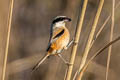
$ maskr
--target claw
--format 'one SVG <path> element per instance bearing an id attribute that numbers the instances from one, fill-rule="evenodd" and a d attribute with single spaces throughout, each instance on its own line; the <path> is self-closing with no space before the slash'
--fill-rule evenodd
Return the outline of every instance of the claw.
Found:
<path id="1" fill-rule="evenodd" d="M 66 63 L 67 66 L 72 66 L 74 64 L 67 62 Z"/>

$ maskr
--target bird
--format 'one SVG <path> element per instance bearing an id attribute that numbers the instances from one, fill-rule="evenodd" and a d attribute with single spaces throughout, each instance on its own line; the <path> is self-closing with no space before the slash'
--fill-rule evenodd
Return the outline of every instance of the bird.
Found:
<path id="1" fill-rule="evenodd" d="M 44 57 L 40 60 L 38 62 L 33 68 L 32 71 L 34 71 L 39 68 L 40 65 L 50 56 L 54 55 L 58 55 L 65 63 L 66 64 L 71 64 L 65 60 L 62 56 L 61 54 L 63 50 L 67 50 L 69 46 L 73 43 L 73 39 L 71 42 L 70 40 L 70 35 L 69 31 L 66 26 L 66 22 L 70 22 L 71 20 L 72 19 L 66 16 L 58 16 L 54 18 L 51 25 L 50 33 L 50 37 L 47 49 L 46 48 L 46 53 Z"/>

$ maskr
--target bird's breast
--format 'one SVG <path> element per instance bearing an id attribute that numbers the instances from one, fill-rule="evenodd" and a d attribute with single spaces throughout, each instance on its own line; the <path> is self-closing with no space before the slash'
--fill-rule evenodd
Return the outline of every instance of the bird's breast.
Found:
<path id="1" fill-rule="evenodd" d="M 61 36 L 57 38 L 55 42 L 52 42 L 54 43 L 50 46 L 53 47 L 57 50 L 60 49 L 61 49 L 66 46 L 67 46 L 69 42 L 70 36 L 68 29 L 64 28 L 64 32 Z"/>

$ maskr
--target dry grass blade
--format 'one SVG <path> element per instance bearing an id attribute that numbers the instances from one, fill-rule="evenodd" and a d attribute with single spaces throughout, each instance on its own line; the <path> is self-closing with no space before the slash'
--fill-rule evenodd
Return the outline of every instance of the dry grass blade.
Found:
<path id="1" fill-rule="evenodd" d="M 11 28 L 12 16 L 13 8 L 14 0 L 9 1 L 11 2 L 10 5 L 10 10 L 9 8 L 10 11 L 8 15 L 8 23 L 7 21 L 8 27 L 7 40 L 6 45 L 5 54 L 3 66 L 2 75 L 2 79 L 0 80 L 5 80 L 6 69 L 7 61 L 8 52 L 9 44 L 10 34 Z"/>
<path id="2" fill-rule="evenodd" d="M 84 20 L 85 13 L 88 1 L 89 0 L 84 0 L 84 1 L 81 14 L 79 21 L 78 27 L 77 27 L 75 36 L 75 40 L 73 41 L 75 41 L 75 45 L 73 46 L 72 53 L 70 61 L 71 64 L 74 64 L 76 53 L 78 45 L 77 43 L 78 43 L 81 31 L 83 22 Z M 64 79 L 66 80 L 70 80 L 71 78 L 72 71 L 73 67 L 73 65 L 70 65 L 68 68 L 67 72 Z"/>
<path id="3" fill-rule="evenodd" d="M 94 35 L 98 21 L 99 17 L 101 13 L 102 8 L 104 3 L 104 0 L 100 0 L 99 6 L 96 14 L 92 28 L 92 29 L 89 36 L 88 41 L 86 46 L 85 51 L 83 55 L 81 63 L 79 69 L 79 73 L 81 71 L 84 66 L 85 65 L 88 54 L 91 47 L 91 45 Z M 77 79 L 80 80 L 81 80 L 82 76 L 82 75 L 81 73 Z"/>
<path id="4" fill-rule="evenodd" d="M 81 72 L 79 73 L 83 75 L 90 63 L 90 62 L 103 52 L 103 51 L 111 45 L 115 43 L 120 40 L 120 35 L 119 37 L 107 44 L 102 48 L 95 53 L 89 60 L 85 65 L 81 71 Z"/>
<path id="5" fill-rule="evenodd" d="M 114 24 L 114 14 L 115 4 L 115 0 L 111 0 L 113 1 L 112 6 L 112 21 L 110 34 L 110 41 L 112 41 L 113 36 Z M 106 75 L 106 80 L 108 80 L 109 69 L 111 56 L 112 49 L 112 45 L 111 45 L 108 50 L 108 55 L 107 62 Z"/>
<path id="6" fill-rule="evenodd" d="M 91 44 L 91 48 L 92 47 L 95 41 L 99 36 L 102 31 L 107 23 L 110 19 L 111 15 L 111 12 L 109 15 L 99 30 L 96 35 L 94 39 Z M 73 80 L 75 80 L 76 77 L 78 72 L 77 70 L 73 78 Z M 115 9 L 117 9 L 119 7 L 120 3 L 120 1 L 119 1 L 116 6 Z"/>
<path id="7" fill-rule="evenodd" d="M 91 43 L 93 39 L 96 28 L 100 14 L 101 14 L 101 11 L 103 6 L 104 0 L 101 0 L 99 4 L 99 6 L 96 14 L 92 28 L 92 29 L 89 36 L 88 41 L 86 46 L 85 51 L 83 55 L 81 63 L 79 69 L 79 73 L 85 64 L 89 51 L 91 47 Z M 81 80 L 81 78 L 77 79 L 80 80 Z"/>
<path id="8" fill-rule="evenodd" d="M 91 44 L 91 48 L 92 46 L 93 45 L 95 41 L 98 37 L 104 28 L 107 23 L 110 19 L 111 15 L 111 12 L 109 15 L 99 30 L 96 35 L 94 39 Z M 119 1 L 116 6 L 115 9 L 117 9 L 120 5 L 120 1 Z"/>
<path id="9" fill-rule="evenodd" d="M 95 41 L 98 37 L 107 23 L 109 20 L 111 16 L 111 15 L 107 17 L 107 18 L 97 33 L 94 39 L 91 44 L 91 48 L 92 47 Z"/>

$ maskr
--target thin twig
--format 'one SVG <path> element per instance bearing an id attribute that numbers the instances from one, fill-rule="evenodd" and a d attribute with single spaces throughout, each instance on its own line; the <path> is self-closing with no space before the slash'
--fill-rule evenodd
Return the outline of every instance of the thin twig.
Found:
<path id="1" fill-rule="evenodd" d="M 92 60 L 94 59 L 99 55 L 106 49 L 111 45 L 115 43 L 120 40 L 120 35 L 119 37 L 107 44 L 102 48 L 95 53 L 89 60 L 85 65 L 81 71 L 80 74 L 84 74 L 84 73 Z"/>
<path id="2" fill-rule="evenodd" d="M 13 8 L 14 0 L 11 0 L 10 3 L 10 11 L 8 15 L 8 22 L 7 20 L 8 27 L 7 40 L 6 45 L 5 54 L 3 66 L 2 75 L 2 79 L 0 80 L 5 80 L 6 69 L 7 61 L 8 52 L 9 44 L 10 34 L 11 28 L 12 16 Z"/>
<path id="3" fill-rule="evenodd" d="M 74 41 L 75 45 L 73 46 L 72 53 L 70 61 L 71 64 L 74 64 L 76 53 L 78 45 L 77 43 L 79 42 L 80 35 L 82 27 L 82 26 L 84 19 L 85 14 L 88 1 L 89 0 L 84 0 L 84 1 L 81 14 L 79 21 L 78 27 L 77 27 L 75 36 L 75 40 Z M 64 79 L 66 80 L 70 80 L 71 78 L 72 71 L 73 67 L 73 65 L 69 65 L 71 66 L 68 66 L 67 74 L 66 74 Z"/>
<path id="4" fill-rule="evenodd" d="M 113 36 L 114 24 L 114 12 L 115 4 L 115 0 L 111 0 L 113 1 L 112 4 L 112 21 L 110 34 L 110 43 L 112 40 Z M 111 56 L 112 52 L 112 46 L 113 45 L 109 46 L 108 53 L 107 63 L 106 74 L 106 80 L 108 80 L 109 69 Z"/>

